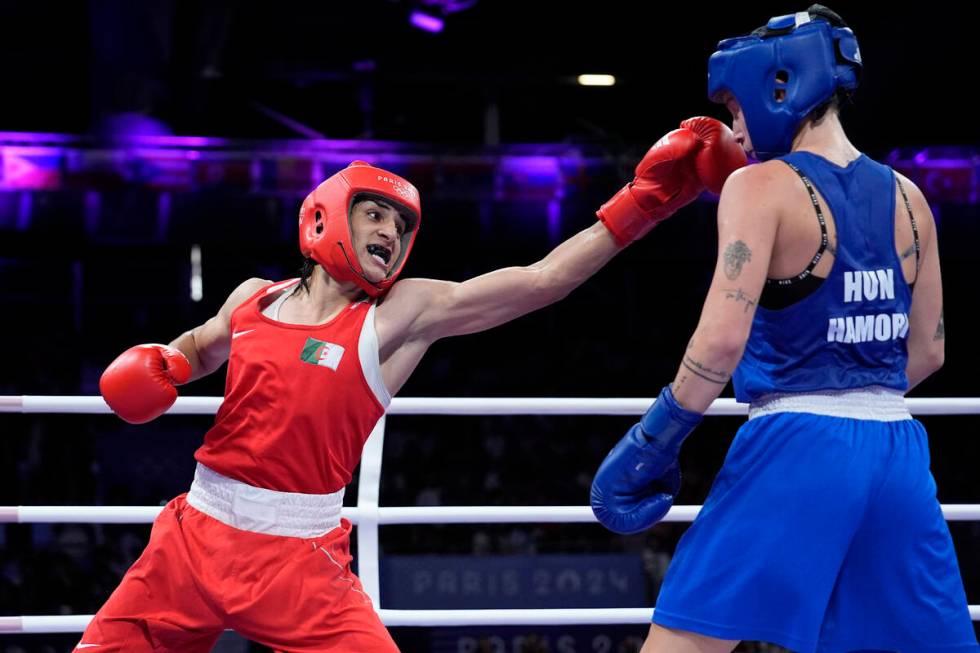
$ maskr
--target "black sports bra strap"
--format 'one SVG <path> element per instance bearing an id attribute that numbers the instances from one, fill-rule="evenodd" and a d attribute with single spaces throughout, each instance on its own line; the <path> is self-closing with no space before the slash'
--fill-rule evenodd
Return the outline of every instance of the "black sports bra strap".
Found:
<path id="1" fill-rule="evenodd" d="M 916 271 L 919 271 L 920 261 L 920 242 L 916 219 L 913 214 L 909 199 L 904 186 L 896 174 L 895 179 L 902 196 L 910 219 L 914 240 L 914 248 L 916 259 Z"/>
<path id="2" fill-rule="evenodd" d="M 800 177 L 808 192 L 821 229 L 821 243 L 818 250 L 806 268 L 796 276 L 784 279 L 767 279 L 765 284 L 772 284 L 780 286 L 788 286 L 798 282 L 810 276 L 813 270 L 822 258 L 829 244 L 829 238 L 824 215 L 821 208 L 812 184 L 806 175 L 794 164 L 784 160 L 787 165 Z"/>

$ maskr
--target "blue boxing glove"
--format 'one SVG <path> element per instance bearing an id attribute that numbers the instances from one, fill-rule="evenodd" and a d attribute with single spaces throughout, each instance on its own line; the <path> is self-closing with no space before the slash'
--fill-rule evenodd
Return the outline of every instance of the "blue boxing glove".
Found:
<path id="1" fill-rule="evenodd" d="M 667 514 L 680 488 L 680 472 L 678 456 L 682 442 L 701 421 L 703 415 L 685 409 L 678 404 L 668 384 L 638 423 L 632 427 L 602 462 L 593 480 L 590 496 L 592 510 L 599 522 L 612 531 L 623 534 L 635 533 L 650 528 Z"/>

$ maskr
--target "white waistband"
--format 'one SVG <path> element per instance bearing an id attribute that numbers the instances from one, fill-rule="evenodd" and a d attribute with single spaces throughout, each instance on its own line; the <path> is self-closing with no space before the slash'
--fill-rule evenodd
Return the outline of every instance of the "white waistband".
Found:
<path id="1" fill-rule="evenodd" d="M 230 526 L 243 530 L 273 535 L 307 538 L 318 537 L 339 526 L 344 493 L 343 489 L 332 494 L 308 494 L 276 491 L 252 486 L 224 476 L 198 463 L 193 482 L 186 498 L 188 503 L 198 510 Z"/>
<path id="2" fill-rule="evenodd" d="M 799 412 L 846 418 L 880 421 L 898 421 L 911 419 L 902 392 L 880 386 L 869 387 L 846 390 L 829 390 L 810 393 L 779 393 L 767 395 L 751 403 L 749 409 L 749 419 L 782 412 Z"/>

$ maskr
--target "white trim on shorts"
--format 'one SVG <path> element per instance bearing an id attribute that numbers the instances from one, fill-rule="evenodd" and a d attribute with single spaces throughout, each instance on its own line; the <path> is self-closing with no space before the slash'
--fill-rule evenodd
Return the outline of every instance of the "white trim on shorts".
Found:
<path id="1" fill-rule="evenodd" d="M 339 526 L 344 494 L 344 488 L 332 494 L 309 494 L 277 491 L 253 486 L 225 476 L 198 462 L 195 472 L 194 480 L 186 497 L 187 503 L 199 511 L 229 526 L 242 530 L 272 535 L 305 538 L 319 537 Z"/>
<path id="2" fill-rule="evenodd" d="M 886 422 L 907 420 L 912 418 L 909 412 L 902 392 L 881 386 L 871 386 L 863 388 L 840 390 L 828 390 L 809 393 L 776 393 L 764 396 L 749 405 L 749 420 L 768 415 L 785 412 L 806 413 L 845 418 L 870 420 Z"/>

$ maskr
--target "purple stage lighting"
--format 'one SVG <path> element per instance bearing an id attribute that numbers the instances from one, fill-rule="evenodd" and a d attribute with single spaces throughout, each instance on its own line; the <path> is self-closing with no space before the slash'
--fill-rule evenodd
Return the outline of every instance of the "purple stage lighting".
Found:
<path id="1" fill-rule="evenodd" d="M 438 33 L 442 31 L 444 27 L 444 21 L 437 17 L 416 10 L 411 12 L 409 19 L 410 24 L 418 28 L 431 33 Z"/>

